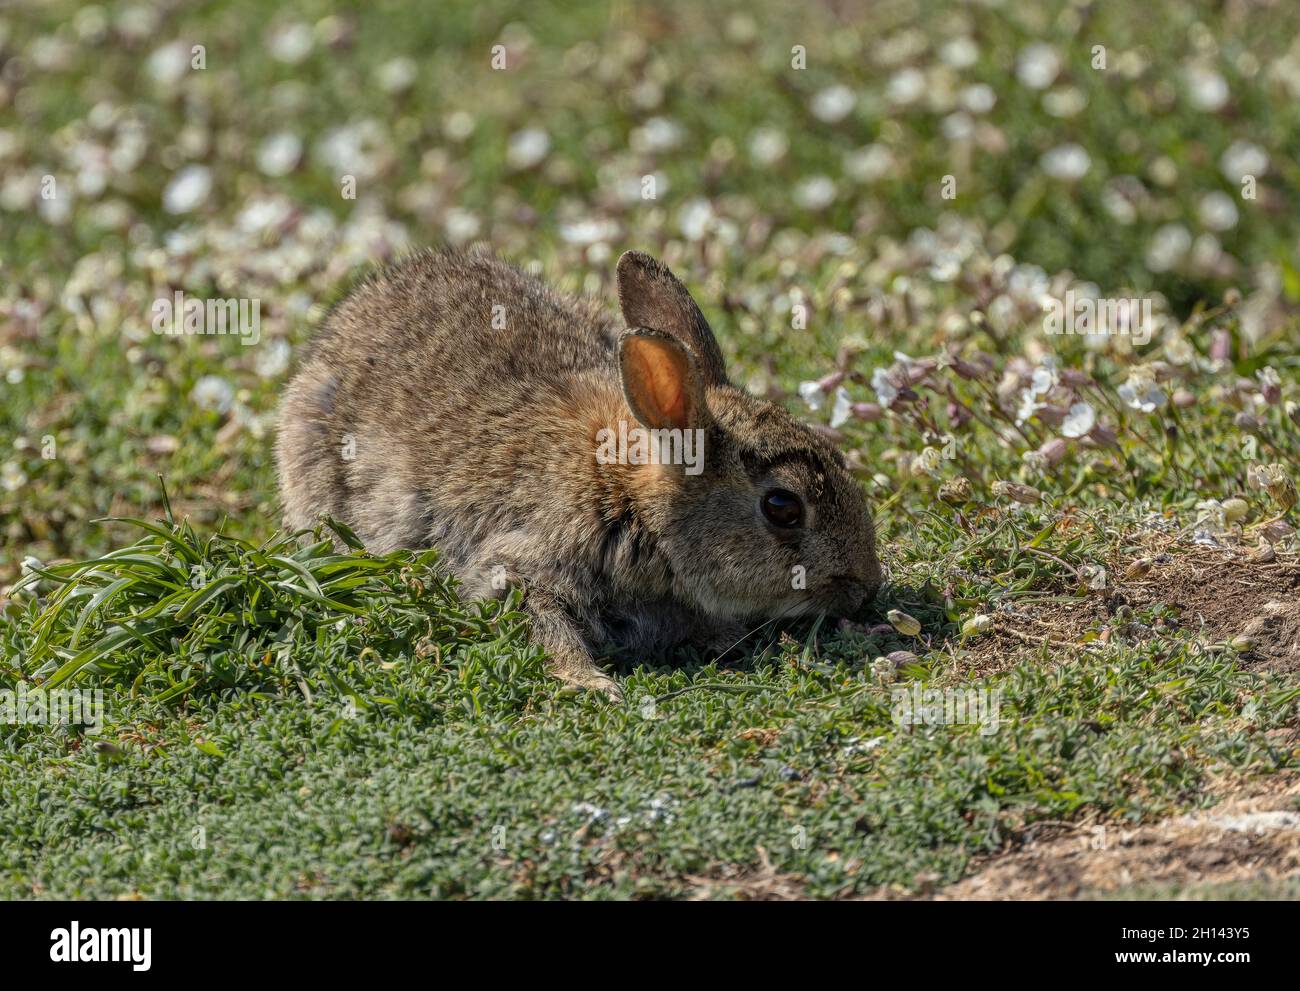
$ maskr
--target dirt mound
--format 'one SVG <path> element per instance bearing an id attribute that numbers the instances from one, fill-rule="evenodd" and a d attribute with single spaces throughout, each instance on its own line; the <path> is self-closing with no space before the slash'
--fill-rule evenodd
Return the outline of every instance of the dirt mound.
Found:
<path id="1" fill-rule="evenodd" d="M 1000 671 L 1046 643 L 1053 648 L 1070 648 L 1067 657 L 1079 649 L 1095 649 L 1118 638 L 1136 642 L 1185 632 L 1211 645 L 1248 637 L 1251 645 L 1240 653 L 1240 664 L 1249 670 L 1300 673 L 1300 569 L 1293 557 L 1257 563 L 1235 548 L 1197 546 L 1172 553 L 1155 553 L 1149 572 L 1137 579 L 1112 578 L 1106 590 L 1084 596 L 1065 596 L 1017 605 L 1014 610 L 996 613 L 993 631 L 973 644 L 970 661 L 979 675 Z M 1170 617 L 1151 625 L 1136 621 L 1133 614 L 1164 605 Z M 1130 562 L 1120 562 L 1111 574 L 1122 574 Z"/>
<path id="2" fill-rule="evenodd" d="M 1281 881 L 1300 879 L 1300 774 L 1281 775 L 1254 785 L 1258 790 L 1247 797 L 1230 799 L 1211 809 L 1144 826 L 1126 828 L 1114 824 L 1080 825 L 1044 841 L 1028 843 L 1019 850 L 990 858 L 969 877 L 936 893 L 936 898 L 947 900 L 982 899 L 1069 899 L 1103 897 L 1137 885 L 1149 895 L 1170 896 L 1229 884 L 1274 893 Z"/>

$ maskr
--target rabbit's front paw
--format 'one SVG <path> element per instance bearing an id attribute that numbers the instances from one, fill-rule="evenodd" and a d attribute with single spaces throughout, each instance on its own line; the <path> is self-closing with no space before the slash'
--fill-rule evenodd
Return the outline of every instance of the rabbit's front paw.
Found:
<path id="1" fill-rule="evenodd" d="M 576 624 L 554 596 L 543 589 L 533 588 L 529 593 L 524 606 L 531 615 L 533 639 L 548 653 L 547 670 L 567 685 L 602 692 L 612 701 L 622 702 L 622 693 L 614 680 L 596 666 Z"/>
<path id="2" fill-rule="evenodd" d="M 568 685 L 588 690 L 602 692 L 613 702 L 623 702 L 623 693 L 613 678 L 602 671 L 591 662 L 566 665 L 552 663 L 549 667 L 550 673 Z"/>

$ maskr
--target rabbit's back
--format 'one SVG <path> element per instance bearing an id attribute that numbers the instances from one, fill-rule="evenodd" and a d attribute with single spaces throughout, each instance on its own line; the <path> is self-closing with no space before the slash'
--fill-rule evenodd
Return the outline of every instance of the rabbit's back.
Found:
<path id="1" fill-rule="evenodd" d="M 424 252 L 366 279 L 333 309 L 311 348 L 308 361 L 322 361 L 344 371 L 363 360 L 370 388 L 400 404 L 413 385 L 411 373 L 438 376 L 445 397 L 472 399 L 485 388 L 565 376 L 586 368 L 613 367 L 618 327 L 593 301 L 565 296 L 512 265 L 491 256 L 445 251 Z"/>
<path id="2" fill-rule="evenodd" d="M 324 512 L 350 523 L 373 550 L 437 544 L 453 559 L 472 557 L 481 536 L 527 526 L 521 515 L 531 487 L 547 485 L 545 468 L 574 443 L 574 431 L 556 421 L 556 411 L 573 407 L 575 395 L 616 388 L 616 323 L 595 302 L 564 296 L 511 265 L 486 255 L 430 251 L 370 277 L 331 310 L 285 396 L 277 449 L 286 519 L 292 527 L 310 526 Z"/>

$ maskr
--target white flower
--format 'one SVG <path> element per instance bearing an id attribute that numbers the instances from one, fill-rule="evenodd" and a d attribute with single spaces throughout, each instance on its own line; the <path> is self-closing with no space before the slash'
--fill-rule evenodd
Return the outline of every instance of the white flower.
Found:
<path id="1" fill-rule="evenodd" d="M 1046 43 L 1035 43 L 1026 47 L 1019 53 L 1016 69 L 1017 77 L 1022 84 L 1032 89 L 1039 90 L 1045 89 L 1054 82 L 1061 68 L 1060 59 L 1054 48 Z"/>
<path id="2" fill-rule="evenodd" d="M 945 43 L 940 50 L 940 57 L 946 64 L 955 69 L 968 68 L 977 62 L 979 55 L 978 47 L 969 37 L 961 35 Z"/>
<path id="3" fill-rule="evenodd" d="M 812 380 L 800 383 L 798 390 L 801 397 L 810 409 L 814 412 L 820 410 L 824 402 L 825 394 L 820 381 Z"/>
<path id="4" fill-rule="evenodd" d="M 146 63 L 146 68 L 152 79 L 165 86 L 175 86 L 186 74 L 190 68 L 191 55 L 189 47 L 179 40 L 167 44 L 155 50 L 149 57 Z"/>
<path id="5" fill-rule="evenodd" d="M 1147 267 L 1154 272 L 1164 272 L 1173 269 L 1180 263 L 1192 246 L 1192 238 L 1190 232 L 1181 224 L 1165 224 L 1156 230 L 1145 256 Z"/>
<path id="6" fill-rule="evenodd" d="M 617 222 L 610 218 L 591 217 L 560 224 L 560 236 L 568 243 L 587 245 L 611 240 L 617 237 L 619 230 Z"/>
<path id="7" fill-rule="evenodd" d="M 275 339 L 263 346 L 260 350 L 255 363 L 257 374 L 265 378 L 276 378 L 286 370 L 289 364 L 291 349 L 287 341 L 280 339 Z"/>
<path id="8" fill-rule="evenodd" d="M 963 89 L 960 94 L 960 100 L 965 109 L 974 114 L 982 114 L 991 111 L 996 103 L 996 93 L 988 84 L 976 83 Z"/>
<path id="9" fill-rule="evenodd" d="M 304 23 L 296 22 L 287 25 L 273 33 L 268 40 L 268 48 L 273 58 L 287 64 L 298 64 L 308 57 L 312 49 L 314 41 L 312 28 Z"/>
<path id="10" fill-rule="evenodd" d="M 1246 175 L 1257 176 L 1267 173 L 1269 166 L 1269 157 L 1266 151 L 1257 145 L 1247 142 L 1238 141 L 1233 143 L 1223 152 L 1219 163 L 1222 174 L 1230 181 L 1239 184 Z"/>
<path id="11" fill-rule="evenodd" d="M 469 138 L 476 126 L 476 121 L 473 115 L 464 110 L 456 110 L 449 114 L 444 121 L 443 128 L 445 134 L 450 140 L 459 142 Z"/>
<path id="12" fill-rule="evenodd" d="M 210 375 L 200 378 L 191 391 L 191 400 L 203 409 L 216 411 L 223 414 L 229 410 L 234 400 L 234 391 L 230 384 L 220 377 L 215 375 Z"/>
<path id="13" fill-rule="evenodd" d="M 835 123 L 843 119 L 852 111 L 856 101 L 856 96 L 848 86 L 838 84 L 823 89 L 814 95 L 810 107 L 814 116 L 825 123 Z"/>
<path id="14" fill-rule="evenodd" d="M 774 127 L 760 127 L 751 134 L 749 142 L 749 154 L 756 164 L 763 165 L 773 165 L 785 156 L 789 147 L 789 141 L 784 132 Z"/>
<path id="15" fill-rule="evenodd" d="M 1130 371 L 1128 380 L 1116 390 L 1119 397 L 1130 407 L 1146 413 L 1150 413 L 1163 406 L 1166 401 L 1165 393 L 1156 382 L 1154 374 L 1145 366 L 1137 366 Z"/>
<path id="16" fill-rule="evenodd" d="M 1068 118 L 1077 115 L 1087 106 L 1087 98 L 1082 91 L 1075 87 L 1064 87 L 1049 92 L 1044 95 L 1042 100 L 1044 109 L 1049 115 L 1059 118 Z"/>
<path id="17" fill-rule="evenodd" d="M 915 476 L 926 476 L 934 478 L 938 476 L 942 465 L 942 456 L 939 450 L 931 446 L 927 446 L 915 457 L 910 466 L 910 471 Z"/>
<path id="18" fill-rule="evenodd" d="M 844 155 L 844 172 L 850 178 L 860 182 L 872 182 L 887 176 L 894 166 L 894 156 L 887 146 L 879 144 L 871 144 Z"/>
<path id="19" fill-rule="evenodd" d="M 27 477 L 17 462 L 9 461 L 0 466 L 0 486 L 10 492 L 14 492 L 27 483 Z"/>
<path id="20" fill-rule="evenodd" d="M 201 165 L 188 165 L 176 173 L 163 192 L 163 207 L 168 213 L 181 214 L 193 211 L 205 202 L 210 192 L 212 183 L 210 170 L 206 167 Z"/>
<path id="21" fill-rule="evenodd" d="M 400 56 L 385 62 L 378 67 L 375 73 L 376 82 L 381 90 L 390 94 L 399 94 L 411 88 L 418 76 L 418 67 L 414 60 L 408 57 Z"/>
<path id="22" fill-rule="evenodd" d="M 1180 335 L 1174 335 L 1166 338 L 1164 344 L 1164 355 L 1171 363 L 1182 366 L 1190 364 L 1196 359 L 1196 353 L 1190 342 Z"/>
<path id="23" fill-rule="evenodd" d="M 318 159 L 338 175 L 353 175 L 363 179 L 375 176 L 381 167 L 384 155 L 391 143 L 382 124 L 374 118 L 365 118 L 351 123 L 330 129 L 318 140 L 316 151 Z"/>
<path id="24" fill-rule="evenodd" d="M 1094 428 L 1096 421 L 1095 411 L 1089 403 L 1080 401 L 1071 405 L 1061 425 L 1061 435 L 1070 438 L 1078 438 L 1086 435 Z"/>
<path id="25" fill-rule="evenodd" d="M 923 72 L 915 68 L 909 67 L 901 70 L 892 77 L 887 86 L 885 95 L 888 101 L 895 104 L 902 105 L 913 103 L 925 93 L 927 86 L 926 78 Z"/>
<path id="26" fill-rule="evenodd" d="M 1102 206 L 1111 217 L 1118 222 L 1125 225 L 1133 223 L 1137 216 L 1137 210 L 1128 193 L 1128 184 L 1122 179 L 1111 179 L 1103 189 L 1101 195 Z"/>
<path id="27" fill-rule="evenodd" d="M 1034 396 L 1046 395 L 1058 384 L 1059 375 L 1054 358 L 1048 357 L 1032 371 L 1030 390 Z"/>
<path id="28" fill-rule="evenodd" d="M 1200 201 L 1198 211 L 1201 222 L 1206 228 L 1216 231 L 1226 231 L 1237 225 L 1238 219 L 1238 211 L 1232 197 L 1220 190 L 1205 194 Z"/>
<path id="29" fill-rule="evenodd" d="M 471 211 L 458 207 L 453 207 L 448 210 L 444 220 L 444 230 L 449 241 L 454 244 L 463 244 L 477 237 L 481 228 L 481 223 L 478 217 Z"/>
<path id="30" fill-rule="evenodd" d="M 844 387 L 840 387 L 835 390 L 833 407 L 830 422 L 831 427 L 839 428 L 852 417 L 852 403 L 847 391 Z"/>
<path id="31" fill-rule="evenodd" d="M 959 256 L 951 252 L 944 252 L 937 254 L 929 270 L 930 278 L 937 282 L 950 282 L 956 279 L 961 271 L 961 261 Z"/>
<path id="32" fill-rule="evenodd" d="M 1065 180 L 1076 180 L 1087 174 L 1090 168 L 1090 157 L 1082 146 L 1076 143 L 1068 143 L 1056 147 L 1045 153 L 1040 160 L 1040 165 L 1050 177 Z"/>
<path id="33" fill-rule="evenodd" d="M 630 138 L 631 145 L 635 150 L 652 153 L 668 151 L 680 145 L 683 135 L 683 129 L 675 122 L 665 117 L 655 117 L 646 121 L 644 125 L 634 131 Z"/>
<path id="34" fill-rule="evenodd" d="M 885 407 L 890 407 L 898 397 L 899 391 L 890 380 L 888 369 L 879 367 L 873 370 L 871 385 L 874 390 L 881 405 Z"/>
<path id="35" fill-rule="evenodd" d="M 1193 105 L 1202 110 L 1213 112 L 1222 108 L 1228 101 L 1230 94 L 1227 83 L 1218 72 L 1206 67 L 1193 65 L 1187 68 L 1184 73 L 1185 78 Z"/>
<path id="36" fill-rule="evenodd" d="M 828 206 L 834 201 L 836 194 L 836 188 L 832 179 L 823 175 L 815 175 L 804 180 L 796 186 L 793 195 L 795 202 L 804 209 L 819 210 Z"/>
<path id="37" fill-rule="evenodd" d="M 290 132 L 279 132 L 268 137 L 260 145 L 257 152 L 258 169 L 264 174 L 271 177 L 281 177 L 290 174 L 298 164 L 302 155 L 303 143 L 298 136 Z"/>
<path id="38" fill-rule="evenodd" d="M 942 132 L 946 140 L 954 142 L 966 141 L 972 139 L 974 132 L 974 122 L 968 114 L 959 111 L 951 114 L 944 118 L 941 124 Z"/>
<path id="39" fill-rule="evenodd" d="M 1079 577 L 1090 591 L 1105 591 L 1107 584 L 1107 572 L 1104 566 L 1088 564 L 1081 566 L 1078 570 Z"/>
<path id="40" fill-rule="evenodd" d="M 717 218 L 709 201 L 701 196 L 686 202 L 678 212 L 678 226 L 684 236 L 691 241 L 701 241 L 709 231 L 715 227 Z"/>
<path id="41" fill-rule="evenodd" d="M 1016 424 L 1022 425 L 1036 415 L 1037 411 L 1045 405 L 1037 401 L 1037 396 L 1032 390 L 1026 389 L 1021 392 L 1020 403 L 1017 411 Z"/>
<path id="42" fill-rule="evenodd" d="M 550 150 L 550 139 L 548 133 L 540 128 L 530 127 L 516 132 L 510 137 L 506 154 L 507 163 L 515 170 L 525 170 L 535 166 L 545 159 Z"/>

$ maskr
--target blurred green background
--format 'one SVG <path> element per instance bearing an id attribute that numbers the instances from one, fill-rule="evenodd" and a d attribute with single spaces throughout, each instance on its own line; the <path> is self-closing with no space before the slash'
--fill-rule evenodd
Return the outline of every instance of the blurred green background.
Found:
<path id="1" fill-rule="evenodd" d="M 11 573 L 24 546 L 43 556 L 97 548 L 86 518 L 156 505 L 158 471 L 172 479 L 183 507 L 211 521 L 228 512 L 256 531 L 274 520 L 266 433 L 289 360 L 343 279 L 410 246 L 483 241 L 520 263 L 537 259 L 551 280 L 608 296 L 611 260 L 627 246 L 666 253 L 715 316 L 725 307 L 724 345 L 745 371 L 771 376 L 786 388 L 850 336 L 885 354 L 908 346 L 910 326 L 939 319 L 910 301 L 909 326 L 885 339 L 868 319 L 823 319 L 805 341 L 788 340 L 789 292 L 815 295 L 846 262 L 862 295 L 894 291 L 899 245 L 924 249 L 945 233 L 945 247 L 904 279 L 944 289 L 956 281 L 966 306 L 987 306 L 1000 289 L 968 270 L 972 254 L 1015 258 L 1021 293 L 1040 292 L 1043 275 L 1064 272 L 1107 293 L 1156 290 L 1176 317 L 1232 288 L 1261 295 L 1249 317 L 1254 335 L 1300 292 L 1294 265 L 1300 125 L 1300 10 L 1292 3 L 581 3 L 291 4 L 232 3 L 26 3 L 0 10 L 0 409 L 3 563 Z M 151 302 L 180 289 L 192 295 L 261 299 L 264 341 L 252 349 L 228 340 L 155 338 L 148 329 Z M 1255 176 L 1254 200 L 1242 198 L 1242 174 Z M 44 438 L 55 438 L 58 456 L 41 458 Z M 343 198 L 344 175 L 355 177 L 355 199 Z"/>

